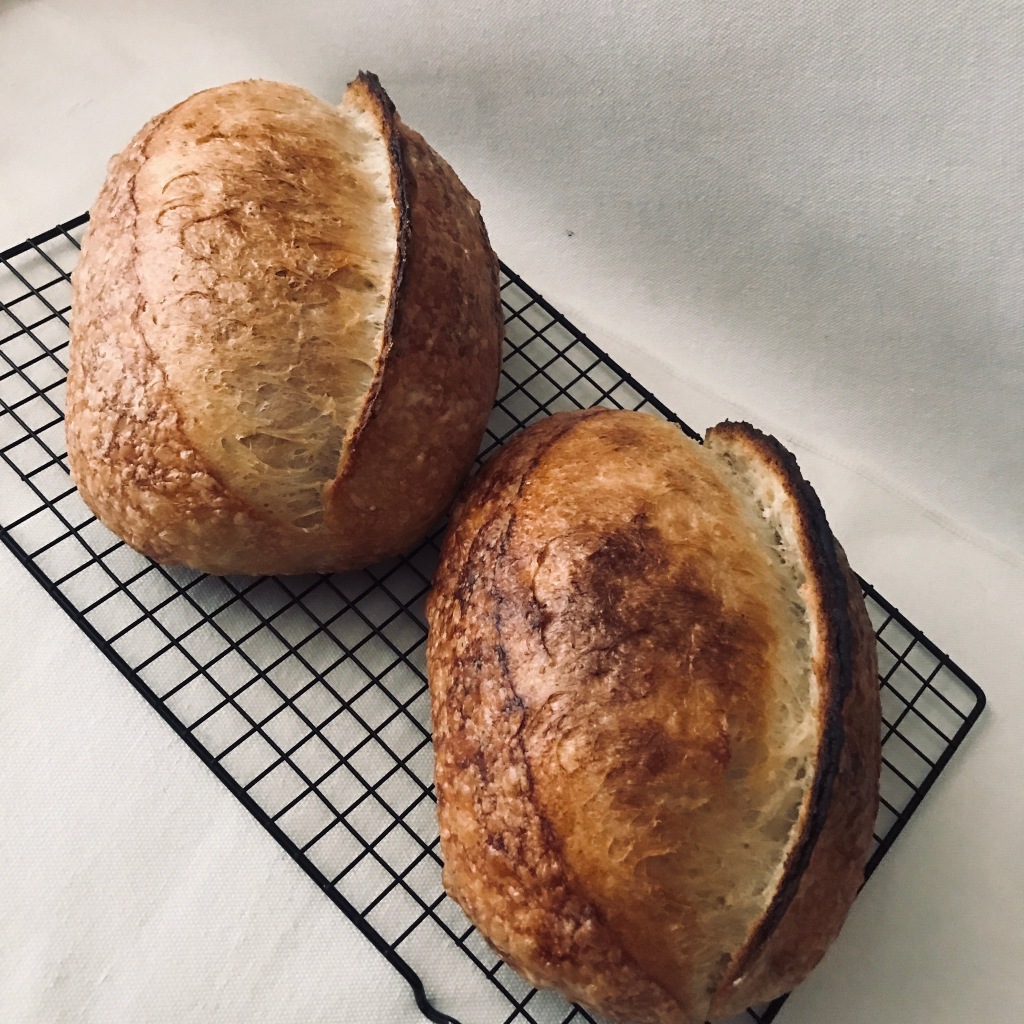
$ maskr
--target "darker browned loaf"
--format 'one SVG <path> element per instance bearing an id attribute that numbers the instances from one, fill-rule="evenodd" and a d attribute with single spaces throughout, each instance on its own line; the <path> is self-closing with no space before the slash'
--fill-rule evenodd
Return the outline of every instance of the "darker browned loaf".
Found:
<path id="1" fill-rule="evenodd" d="M 791 989 L 806 976 L 838 933 L 863 877 L 878 800 L 880 718 L 874 640 L 859 588 L 814 493 L 783 446 L 745 424 L 720 424 L 698 446 L 673 426 L 639 413 L 593 410 L 554 416 L 520 434 L 471 481 L 453 513 L 429 604 L 428 668 L 432 701 L 441 840 L 446 888 L 503 958 L 537 986 L 552 986 L 599 1014 L 622 1021 L 686 1022 L 725 1017 Z"/>

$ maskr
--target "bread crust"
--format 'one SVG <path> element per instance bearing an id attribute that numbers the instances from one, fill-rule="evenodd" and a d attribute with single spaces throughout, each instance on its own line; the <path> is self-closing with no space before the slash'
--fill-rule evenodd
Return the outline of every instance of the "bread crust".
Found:
<path id="1" fill-rule="evenodd" d="M 822 958 L 839 933 L 853 901 L 863 883 L 865 865 L 872 847 L 873 829 L 879 805 L 879 779 L 881 767 L 880 708 L 876 642 L 857 578 L 851 571 L 842 548 L 837 544 L 840 565 L 847 584 L 849 616 L 852 627 L 852 687 L 842 707 L 843 739 L 826 817 L 787 907 L 738 972 L 721 984 L 710 1009 L 716 1019 L 736 1015 L 749 1005 L 785 994 L 805 979 Z"/>
<path id="2" fill-rule="evenodd" d="M 455 174 L 418 133 L 404 125 L 375 77 L 364 73 L 356 80 L 376 101 L 402 170 L 399 192 L 408 211 L 408 227 L 401 235 L 404 254 L 396 274 L 387 353 L 351 443 L 350 452 L 328 494 L 329 520 L 339 532 L 351 532 L 374 559 L 406 550 L 427 534 L 449 507 L 475 458 L 497 391 L 504 326 L 498 284 L 498 265 L 476 202 Z"/>
<path id="3" fill-rule="evenodd" d="M 623 1020 L 672 1020 L 672 998 L 633 961 L 563 856 L 563 843 L 536 794 L 536 770 L 523 735 L 528 707 L 516 685 L 514 657 L 503 619 L 512 613 L 513 596 L 505 587 L 516 525 L 515 503 L 531 472 L 561 439 L 594 412 L 569 419 L 554 415 L 518 437 L 480 472 L 452 518 L 429 603 L 428 666 L 431 690 L 437 788 L 445 886 L 500 955 L 536 986 L 560 988 L 569 998 Z"/>
<path id="4" fill-rule="evenodd" d="M 816 628 L 823 640 L 815 672 L 823 684 L 823 699 L 819 706 L 819 745 L 815 783 L 807 798 L 800 842 L 790 851 L 778 890 L 768 909 L 719 982 L 709 1013 L 718 1019 L 742 1012 L 749 1005 L 786 993 L 807 976 L 837 936 L 862 881 L 879 803 L 878 786 L 881 765 L 880 710 L 876 643 L 859 584 L 829 526 L 818 496 L 801 474 L 794 456 L 776 439 L 745 423 L 726 422 L 709 429 L 704 442 L 715 448 L 721 442 L 770 468 L 798 511 L 804 559 L 809 568 L 808 601 L 817 619 Z"/>
<path id="5" fill-rule="evenodd" d="M 274 268 L 292 232 L 307 239 L 310 269 L 298 292 L 304 317 L 329 299 L 330 276 L 362 274 L 360 261 L 318 243 L 317 211 L 301 208 L 302 223 L 288 220 L 296 202 L 291 178 L 305 170 L 326 188 L 345 158 L 317 133 L 337 115 L 303 90 L 275 83 L 243 82 L 198 94 L 151 120 L 113 161 L 95 205 L 73 282 L 72 327 L 66 416 L 70 469 L 84 499 L 98 518 L 138 550 L 157 560 L 219 573 L 329 572 L 363 565 L 410 548 L 443 516 L 475 455 L 496 392 L 503 330 L 495 259 L 476 202 L 444 161 L 402 123 L 375 76 L 363 72 L 349 87 L 345 101 L 373 118 L 388 156 L 395 256 L 382 329 L 361 408 L 353 426 L 314 456 L 330 465 L 314 513 L 299 521 L 260 501 L 258 487 L 243 492 L 215 459 L 221 421 L 196 412 L 221 353 L 234 354 L 245 340 L 244 319 L 265 314 L 235 285 L 227 252 L 255 262 L 267 279 L 266 317 L 276 317 L 287 349 L 289 281 L 274 281 Z M 183 213 L 154 202 L 153 153 L 179 146 L 183 166 L 164 189 L 187 180 L 198 143 L 219 138 L 218 118 L 223 110 L 242 121 L 245 153 L 231 157 L 233 174 L 269 160 L 270 173 L 253 172 L 252 211 L 240 213 L 227 191 L 215 218 L 195 216 L 171 241 L 161 225 Z M 168 317 L 187 328 L 191 304 L 201 303 L 199 347 L 185 352 L 187 366 L 166 347 Z M 244 245 L 245 220 L 262 219 L 264 226 L 280 223 L 280 244 Z M 200 165 L 201 194 L 212 203 L 224 186 L 208 162 Z M 161 281 L 173 281 L 179 298 L 172 307 L 150 280 L 155 259 Z M 322 328 L 327 347 L 346 330 L 338 319 Z M 326 371 L 311 363 L 307 374 L 335 373 L 330 347 L 323 349 Z M 256 402 L 256 386 L 240 400 Z M 270 383 L 282 372 L 271 366 Z"/>
<path id="6" fill-rule="evenodd" d="M 773 893 L 730 950 L 705 949 L 715 936 L 701 933 L 708 899 L 672 881 L 696 871 L 706 853 L 692 828 L 728 817 L 730 773 L 763 771 L 744 737 L 764 733 L 772 712 L 763 679 L 775 671 L 784 619 L 771 604 L 773 561 L 750 536 L 750 524 L 713 456 L 694 457 L 679 430 L 640 414 L 594 410 L 554 416 L 514 438 L 471 482 L 453 512 L 428 606 L 428 674 L 430 679 L 445 886 L 499 953 L 535 985 L 552 986 L 606 1018 L 677 1023 L 735 1011 L 737 999 L 768 998 L 794 985 L 817 960 L 841 923 L 863 869 L 877 798 L 877 695 L 872 636 L 860 599 L 815 499 L 779 445 L 745 425 L 721 426 L 714 445 L 745 446 L 800 506 L 801 535 L 812 550 L 806 590 L 818 599 L 820 703 L 815 712 L 814 774 Z M 822 882 L 838 875 L 834 891 Z"/>

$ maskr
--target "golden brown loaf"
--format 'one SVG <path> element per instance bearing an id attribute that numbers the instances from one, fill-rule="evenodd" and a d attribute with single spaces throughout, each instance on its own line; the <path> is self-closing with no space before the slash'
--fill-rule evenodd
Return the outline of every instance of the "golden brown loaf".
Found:
<path id="1" fill-rule="evenodd" d="M 502 334 L 497 267 L 476 202 L 447 164 L 400 119 L 374 75 L 360 74 L 335 109 L 298 87 L 263 81 L 244 81 L 197 94 L 150 121 L 112 162 L 92 215 L 74 282 L 67 417 L 70 466 L 80 492 L 98 517 L 134 547 L 156 559 L 219 573 L 291 573 L 352 568 L 410 548 L 442 517 L 475 456 L 496 391 Z"/>
<path id="2" fill-rule="evenodd" d="M 874 640 L 861 593 L 812 491 L 781 444 L 744 424 L 720 424 L 698 446 L 673 426 L 639 413 L 594 410 L 554 416 L 520 434 L 471 481 L 453 513 L 429 604 L 428 670 L 431 688 L 444 885 L 499 953 L 534 984 L 554 987 L 602 1015 L 624 1021 L 688 1022 L 729 1015 L 790 989 L 809 972 L 838 932 L 863 876 L 878 799 L 880 719 Z"/>

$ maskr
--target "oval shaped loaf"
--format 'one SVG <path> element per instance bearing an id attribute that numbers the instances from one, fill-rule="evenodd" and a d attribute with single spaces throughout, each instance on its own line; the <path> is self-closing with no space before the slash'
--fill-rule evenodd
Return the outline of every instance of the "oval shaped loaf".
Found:
<path id="1" fill-rule="evenodd" d="M 880 716 L 874 638 L 859 588 L 812 492 L 783 446 L 745 424 L 720 424 L 698 445 L 671 425 L 640 413 L 593 410 L 553 416 L 521 433 L 472 480 L 454 510 L 429 603 L 428 665 L 436 756 L 436 778 L 445 887 L 502 957 L 537 986 L 552 986 L 598 1014 L 629 1022 L 688 1022 L 727 1016 L 789 990 L 809 972 L 838 932 L 861 881 L 878 803 Z"/>
<path id="2" fill-rule="evenodd" d="M 335 109 L 297 86 L 250 80 L 200 92 L 150 121 L 112 163 L 95 206 L 74 279 L 67 413 L 69 463 L 80 493 L 97 516 L 131 545 L 157 560 L 219 573 L 327 572 L 361 566 L 412 547 L 441 519 L 475 456 L 496 391 L 503 333 L 497 267 L 476 202 L 448 165 L 399 118 L 375 76 L 361 73 Z"/>

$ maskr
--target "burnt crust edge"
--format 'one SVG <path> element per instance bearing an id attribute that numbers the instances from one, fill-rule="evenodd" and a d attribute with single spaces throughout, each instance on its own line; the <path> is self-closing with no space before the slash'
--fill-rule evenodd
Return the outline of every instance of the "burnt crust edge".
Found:
<path id="1" fill-rule="evenodd" d="M 808 545 L 808 576 L 818 593 L 824 637 L 822 692 L 825 699 L 819 710 L 820 732 L 815 780 L 807 801 L 807 810 L 800 837 L 786 859 L 781 880 L 766 911 L 715 987 L 717 993 L 741 977 L 759 954 L 792 903 L 828 817 L 845 739 L 843 709 L 853 686 L 853 638 L 848 609 L 849 595 L 845 576 L 836 551 L 836 542 L 817 493 L 801 472 L 795 456 L 774 436 L 765 433 L 747 422 L 726 420 L 707 430 L 706 440 L 716 437 L 739 440 L 750 446 L 780 481 L 797 510 L 796 521 Z"/>
<path id="2" fill-rule="evenodd" d="M 333 488 L 354 472 L 353 454 L 361 436 L 375 417 L 378 399 L 389 364 L 394 341 L 394 326 L 399 305 L 403 297 L 403 284 L 408 258 L 408 245 L 411 223 L 409 192 L 410 175 L 405 158 L 405 149 L 399 127 L 399 118 L 395 105 L 374 73 L 361 70 L 353 81 L 348 84 L 345 95 L 362 90 L 372 103 L 389 156 L 390 186 L 396 209 L 397 246 L 384 321 L 382 341 L 376 370 L 365 395 L 359 417 L 344 439 L 344 449 L 339 455 L 341 463 L 334 479 L 327 486 L 332 497 Z M 329 496 L 324 505 L 329 507 L 332 501 Z"/>

